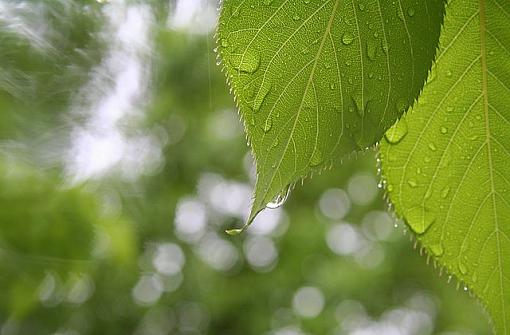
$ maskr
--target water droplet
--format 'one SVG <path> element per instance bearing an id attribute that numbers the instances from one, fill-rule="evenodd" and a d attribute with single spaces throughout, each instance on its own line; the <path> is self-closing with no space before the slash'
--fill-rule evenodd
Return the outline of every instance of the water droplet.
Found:
<path id="1" fill-rule="evenodd" d="M 442 246 L 439 242 L 438 244 L 434 244 L 430 246 L 430 250 L 435 257 L 439 257 L 443 255 L 444 251 Z"/>
<path id="2" fill-rule="evenodd" d="M 417 182 L 413 179 L 409 179 L 408 181 L 408 185 L 413 188 L 416 188 L 418 186 Z"/>
<path id="3" fill-rule="evenodd" d="M 415 11 L 414 8 L 410 7 L 407 12 L 410 17 L 413 17 L 415 15 Z"/>
<path id="4" fill-rule="evenodd" d="M 256 95 L 253 104 L 253 110 L 255 111 L 259 111 L 262 104 L 268 95 L 271 89 L 271 85 L 267 82 L 263 82 Z"/>
<path id="5" fill-rule="evenodd" d="M 333 90 L 335 89 L 335 83 L 331 82 L 333 83 L 330 83 L 330 89 Z"/>
<path id="6" fill-rule="evenodd" d="M 370 60 L 375 60 L 377 56 L 378 46 L 378 45 L 377 41 L 371 40 L 370 39 L 367 43 L 367 55 Z"/>
<path id="7" fill-rule="evenodd" d="M 260 65 L 260 57 L 259 53 L 251 49 L 247 49 L 244 54 L 231 54 L 230 62 L 234 68 L 240 72 L 247 73 L 253 73 L 257 71 Z"/>
<path id="8" fill-rule="evenodd" d="M 447 198 L 448 195 L 450 191 L 450 187 L 448 186 L 446 186 L 441 192 L 441 197 L 443 198 Z"/>
<path id="9" fill-rule="evenodd" d="M 468 269 L 466 264 L 464 264 L 461 260 L 458 265 L 459 269 L 459 271 L 460 271 L 462 275 L 466 275 L 468 273 Z"/>
<path id="10" fill-rule="evenodd" d="M 322 153 L 319 149 L 316 149 L 313 154 L 311 158 L 310 163 L 309 163 L 311 167 L 317 166 L 321 164 L 323 160 Z"/>
<path id="11" fill-rule="evenodd" d="M 273 200 L 266 205 L 266 208 L 271 209 L 275 209 L 280 207 L 285 203 L 289 196 L 290 195 L 291 185 L 288 185 L 281 193 L 277 194 Z"/>
<path id="12" fill-rule="evenodd" d="M 402 119 L 398 121 L 387 131 L 386 130 L 385 137 L 386 139 L 389 143 L 394 144 L 398 143 L 407 135 L 408 131 L 408 127 L 407 123 L 405 119 Z"/>
<path id="13" fill-rule="evenodd" d="M 227 38 L 222 38 L 221 41 L 222 48 L 223 47 L 227 48 L 229 45 L 228 39 Z"/>
<path id="14" fill-rule="evenodd" d="M 352 33 L 348 32 L 347 32 L 343 34 L 342 38 L 342 42 L 344 45 L 348 45 L 352 44 L 352 43 L 354 39 L 354 35 Z"/>
<path id="15" fill-rule="evenodd" d="M 429 144 L 428 146 L 431 151 L 436 151 L 437 149 L 434 143 L 429 143 Z"/>
<path id="16" fill-rule="evenodd" d="M 428 188 L 424 196 L 425 201 L 426 200 L 429 199 L 432 195 L 432 189 L 430 188 Z"/>
<path id="17" fill-rule="evenodd" d="M 275 140 L 272 145 L 273 148 L 277 147 L 279 145 L 279 141 L 278 138 L 276 139 Z"/>
<path id="18" fill-rule="evenodd" d="M 448 131 L 446 127 L 441 127 L 441 132 L 442 134 L 446 134 L 447 132 Z"/>
<path id="19" fill-rule="evenodd" d="M 264 132 L 266 133 L 270 131 L 272 127 L 273 121 L 272 122 L 272 117 L 270 116 L 268 116 L 265 122 L 263 129 Z"/>
<path id="20" fill-rule="evenodd" d="M 449 77 L 451 77 L 452 76 L 452 72 L 449 70 L 446 71 L 446 76 Z"/>
<path id="21" fill-rule="evenodd" d="M 362 117 L 364 116 L 364 111 L 365 109 L 363 105 L 362 96 L 360 91 L 357 92 L 351 96 L 351 98 L 354 104 L 354 107 L 359 116 Z"/>
<path id="22" fill-rule="evenodd" d="M 413 231 L 418 234 L 422 234 L 426 232 L 429 227 L 435 222 L 435 214 L 426 208 L 422 207 L 414 207 L 405 213 L 406 220 Z"/>
<path id="23" fill-rule="evenodd" d="M 394 185 L 388 184 L 386 188 L 388 192 L 391 192 L 389 193 L 393 192 L 394 189 L 393 186 Z"/>

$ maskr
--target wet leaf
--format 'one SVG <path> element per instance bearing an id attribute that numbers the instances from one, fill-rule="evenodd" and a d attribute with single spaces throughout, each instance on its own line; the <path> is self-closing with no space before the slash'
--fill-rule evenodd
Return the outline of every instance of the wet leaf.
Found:
<path id="1" fill-rule="evenodd" d="M 504 0 L 470 1 L 451 1 L 448 5 L 436 64 L 418 102 L 405 118 L 407 134 L 399 141 L 390 141 L 393 135 L 387 136 L 380 149 L 383 171 L 388 187 L 389 196 L 399 214 L 404 217 L 421 242 L 449 272 L 455 274 L 484 304 L 492 317 L 497 334 L 508 334 L 510 330 L 510 194 L 510 97 L 510 9 Z"/>
<path id="2" fill-rule="evenodd" d="M 394 1 L 362 2 L 331 0 L 311 0 L 297 1 L 224 0 L 218 30 L 218 49 L 226 75 L 233 89 L 255 155 L 257 167 L 257 180 L 254 203 L 249 221 L 289 185 L 314 171 L 319 171 L 338 162 L 349 153 L 367 148 L 375 143 L 413 101 L 421 89 L 435 53 L 444 10 L 443 0 L 423 1 L 408 0 Z"/>

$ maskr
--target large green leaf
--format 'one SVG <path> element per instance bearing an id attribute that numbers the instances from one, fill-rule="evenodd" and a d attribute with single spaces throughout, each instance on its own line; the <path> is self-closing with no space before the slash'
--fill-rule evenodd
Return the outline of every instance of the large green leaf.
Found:
<path id="1" fill-rule="evenodd" d="M 275 197 L 283 198 L 288 185 L 314 171 L 318 171 L 339 161 L 349 153 L 373 145 L 411 103 L 421 89 L 435 53 L 444 10 L 443 0 L 358 1 L 322 0 L 224 0 L 218 29 L 219 51 L 228 79 L 233 89 L 256 160 L 258 175 L 254 202 L 249 222 Z"/>
<path id="2" fill-rule="evenodd" d="M 510 7 L 507 0 L 455 0 L 448 3 L 437 62 L 418 102 L 407 116 L 389 130 L 380 150 L 384 175 L 391 200 L 423 244 L 449 271 L 466 283 L 470 290 L 479 296 L 491 315 L 498 334 L 510 334 L 510 97 Z"/>

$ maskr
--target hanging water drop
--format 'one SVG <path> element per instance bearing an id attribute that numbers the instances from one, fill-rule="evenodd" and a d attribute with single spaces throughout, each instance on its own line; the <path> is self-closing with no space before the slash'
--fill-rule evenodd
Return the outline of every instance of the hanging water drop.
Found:
<path id="1" fill-rule="evenodd" d="M 225 231 L 228 235 L 235 236 L 241 234 L 243 231 L 243 229 L 241 228 L 237 229 L 233 229 L 225 230 Z"/>
<path id="2" fill-rule="evenodd" d="M 288 185 L 282 192 L 277 195 L 276 196 L 273 200 L 266 205 L 266 208 L 271 209 L 275 209 L 280 207 L 285 203 L 289 196 L 290 195 L 291 185 Z"/>

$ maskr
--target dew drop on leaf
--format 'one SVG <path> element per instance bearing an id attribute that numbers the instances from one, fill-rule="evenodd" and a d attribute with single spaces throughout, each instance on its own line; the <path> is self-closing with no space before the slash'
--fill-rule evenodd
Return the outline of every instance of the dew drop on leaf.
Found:
<path id="1" fill-rule="evenodd" d="M 418 186 L 417 182 L 413 179 L 409 179 L 408 181 L 408 185 L 413 188 L 416 188 Z"/>
<path id="2" fill-rule="evenodd" d="M 378 45 L 377 41 L 371 40 L 370 39 L 367 43 L 367 54 L 369 59 L 373 61 L 374 60 L 376 59 L 377 55 Z"/>
<path id="3" fill-rule="evenodd" d="M 273 124 L 272 117 L 270 116 L 268 116 L 264 124 L 263 131 L 266 133 L 270 131 L 272 127 L 272 122 Z"/>
<path id="4" fill-rule="evenodd" d="M 312 167 L 320 165 L 322 163 L 323 159 L 321 151 L 318 149 L 316 149 L 313 154 L 310 161 L 310 166 L 312 166 Z"/>
<path id="5" fill-rule="evenodd" d="M 466 264 L 464 264 L 461 260 L 459 263 L 459 271 L 460 271 L 462 275 L 466 275 L 468 273 L 468 269 Z"/>
<path id="6" fill-rule="evenodd" d="M 272 201 L 267 204 L 266 203 L 266 208 L 271 209 L 275 209 L 280 207 L 285 203 L 289 196 L 290 195 L 291 185 L 288 185 L 284 190 L 275 197 Z"/>
<path id="7" fill-rule="evenodd" d="M 430 246 L 430 250 L 435 257 L 439 257 L 443 255 L 444 251 L 444 250 L 441 244 L 439 242 L 438 244 L 434 244 Z"/>
<path id="8" fill-rule="evenodd" d="M 441 197 L 443 198 L 447 198 L 448 195 L 450 191 L 450 187 L 448 186 L 446 186 L 441 192 Z"/>
<path id="9" fill-rule="evenodd" d="M 259 111 L 263 103 L 271 89 L 271 85 L 268 83 L 264 83 L 263 81 L 262 85 L 256 95 L 253 104 L 253 110 L 255 111 Z"/>
<path id="10" fill-rule="evenodd" d="M 430 226 L 435 222 L 435 215 L 431 211 L 426 208 L 422 207 L 414 207 L 406 212 L 404 216 L 405 216 L 407 222 L 413 231 L 417 234 L 421 234 L 425 233 Z"/>
<path id="11" fill-rule="evenodd" d="M 352 43 L 354 39 L 354 35 L 352 33 L 348 32 L 347 32 L 343 34 L 342 38 L 342 42 L 344 45 L 348 45 L 352 44 Z"/>
<path id="12" fill-rule="evenodd" d="M 414 8 L 410 7 L 412 8 L 409 8 L 407 12 L 410 17 L 413 17 L 415 15 L 415 11 Z"/>
<path id="13" fill-rule="evenodd" d="M 405 119 L 402 119 L 398 121 L 387 131 L 386 130 L 385 137 L 386 139 L 389 143 L 394 144 L 398 143 L 407 135 L 408 131 L 408 127 L 407 123 Z"/>
<path id="14" fill-rule="evenodd" d="M 363 117 L 364 115 L 364 108 L 362 100 L 362 96 L 360 92 L 357 92 L 353 94 L 351 98 L 354 103 L 354 108 L 360 117 Z"/>
<path id="15" fill-rule="evenodd" d="M 232 54 L 230 60 L 231 65 L 240 72 L 247 73 L 253 73 L 257 71 L 260 65 L 260 57 L 259 53 L 253 50 L 248 49 L 244 53 L 238 54 Z"/>

